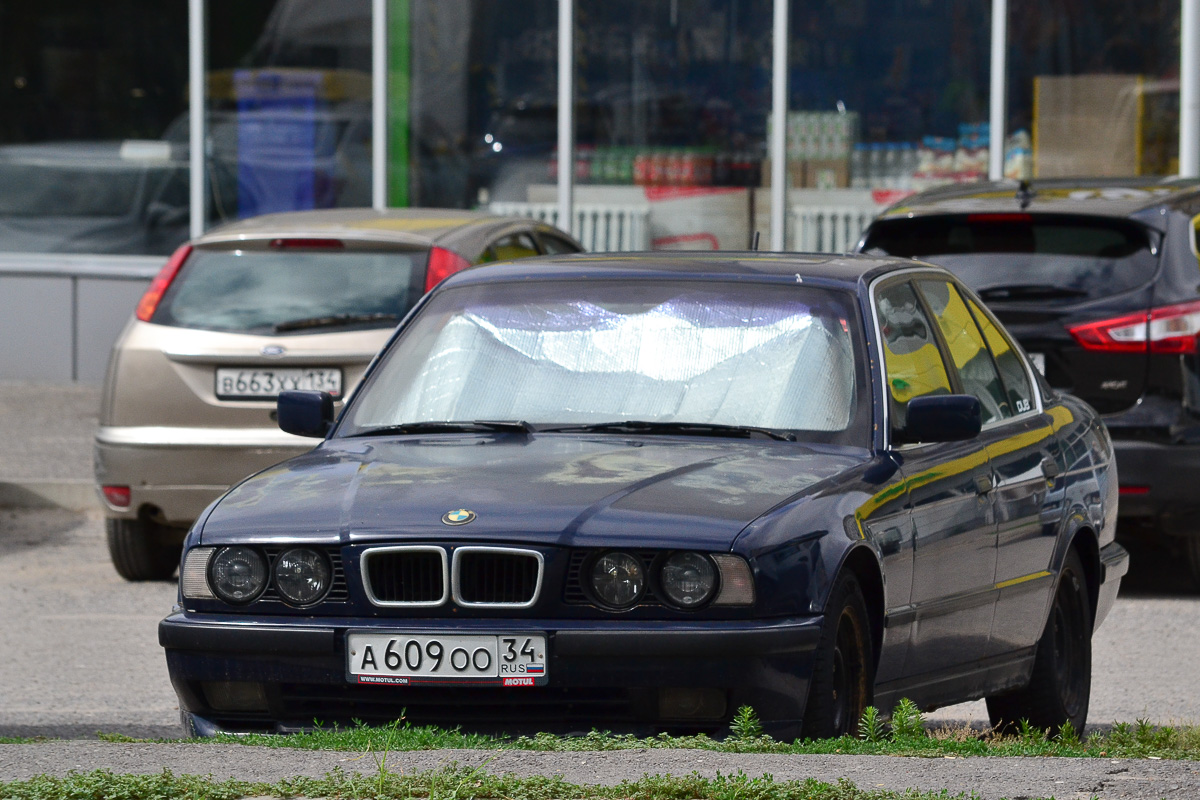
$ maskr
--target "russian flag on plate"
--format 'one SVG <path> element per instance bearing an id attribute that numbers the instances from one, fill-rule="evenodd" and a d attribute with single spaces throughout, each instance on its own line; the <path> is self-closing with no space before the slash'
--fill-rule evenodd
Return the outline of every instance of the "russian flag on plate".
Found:
<path id="1" fill-rule="evenodd" d="M 525 668 L 526 674 L 535 675 L 544 674 L 545 668 L 543 664 L 528 664 Z"/>

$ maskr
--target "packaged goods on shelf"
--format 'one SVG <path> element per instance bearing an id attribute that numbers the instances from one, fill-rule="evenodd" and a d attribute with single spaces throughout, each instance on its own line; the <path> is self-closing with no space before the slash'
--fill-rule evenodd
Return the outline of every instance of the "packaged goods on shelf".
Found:
<path id="1" fill-rule="evenodd" d="M 787 158 L 791 159 L 815 159 L 848 158 L 858 137 L 859 117 L 858 112 L 792 111 L 787 113 L 787 126 L 785 136 Z M 768 131 L 773 121 L 768 118 Z"/>
<path id="2" fill-rule="evenodd" d="M 1021 129 L 1008 136 L 1005 141 L 1004 170 L 1004 176 L 1011 179 L 1022 180 L 1030 180 L 1033 176 L 1032 141 L 1028 131 Z"/>

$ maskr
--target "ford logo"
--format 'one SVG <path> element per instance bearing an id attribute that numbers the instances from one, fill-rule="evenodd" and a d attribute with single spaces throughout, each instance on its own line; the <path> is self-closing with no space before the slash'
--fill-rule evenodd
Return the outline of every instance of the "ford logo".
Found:
<path id="1" fill-rule="evenodd" d="M 286 348 L 280 345 L 267 345 L 262 347 L 260 352 L 264 356 L 275 357 L 284 355 L 286 352 Z"/>

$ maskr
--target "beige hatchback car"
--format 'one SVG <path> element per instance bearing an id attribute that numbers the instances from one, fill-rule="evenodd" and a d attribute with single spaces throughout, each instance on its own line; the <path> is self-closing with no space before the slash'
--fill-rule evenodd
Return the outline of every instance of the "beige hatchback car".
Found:
<path id="1" fill-rule="evenodd" d="M 113 349 L 108 366 L 94 450 L 94 477 L 106 511 L 108 549 L 117 572 L 129 580 L 167 579 L 175 572 L 185 529 L 233 482 L 313 447 L 313 440 L 283 433 L 276 425 L 275 398 L 282 389 L 322 389 L 340 401 L 355 387 L 369 363 L 401 319 L 424 293 L 450 274 L 475 264 L 582 250 L 578 242 L 552 226 L 532 220 L 453 210 L 423 209 L 388 210 L 346 209 L 265 215 L 220 227 L 179 248 L 152 282 Z"/>

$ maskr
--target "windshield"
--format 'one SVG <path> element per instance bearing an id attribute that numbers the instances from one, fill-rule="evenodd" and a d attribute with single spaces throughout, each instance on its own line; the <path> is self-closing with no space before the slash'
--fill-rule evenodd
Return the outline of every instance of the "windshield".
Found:
<path id="1" fill-rule="evenodd" d="M 1146 284 L 1153 278 L 1158 264 L 1147 229 L 1124 220 L 1097 217 L 1014 214 L 973 214 L 879 221 L 872 227 L 864 246 L 864 252 L 923 259 L 949 268 L 988 302 L 1029 300 L 1071 302 L 1117 294 Z"/>
<path id="2" fill-rule="evenodd" d="M 301 332 L 319 330 L 340 324 L 394 327 L 421 294 L 420 284 L 428 251 L 369 251 L 338 250 L 316 251 L 195 250 L 170 288 L 152 321 L 161 324 L 235 332 L 271 333 L 288 331 Z"/>
<path id="3" fill-rule="evenodd" d="M 511 420 L 547 427 L 629 421 L 751 426 L 796 432 L 799 439 L 864 445 L 868 442 L 862 353 L 856 304 L 850 293 L 799 286 L 686 282 L 564 281 L 460 287 L 438 294 L 388 350 L 346 413 L 337 435 L 349 437 L 376 428 L 434 421 Z"/>

